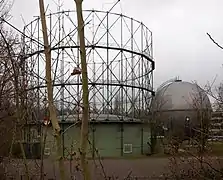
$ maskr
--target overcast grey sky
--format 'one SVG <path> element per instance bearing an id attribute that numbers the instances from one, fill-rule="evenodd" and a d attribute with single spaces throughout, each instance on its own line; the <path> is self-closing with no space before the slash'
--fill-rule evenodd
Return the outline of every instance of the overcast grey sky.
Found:
<path id="1" fill-rule="evenodd" d="M 165 81 L 178 75 L 183 80 L 190 81 L 197 80 L 200 85 L 204 86 L 207 81 L 213 81 L 214 77 L 218 74 L 217 82 L 220 82 L 223 76 L 223 51 L 213 44 L 209 39 L 205 33 L 208 32 L 221 44 L 223 45 L 223 25 L 222 21 L 223 17 L 223 13 L 222 9 L 223 5 L 223 0 L 137 0 L 121 0 L 119 5 L 117 5 L 113 12 L 119 12 L 143 22 L 153 32 L 154 54 L 156 65 L 154 86 L 156 87 Z M 10 22 L 21 30 L 24 24 L 21 17 L 21 14 L 27 24 L 33 17 L 39 14 L 38 4 L 38 0 L 15 0 L 14 6 L 12 10 L 13 17 Z M 114 3 L 114 0 L 84 0 L 84 9 L 90 9 L 107 10 L 113 5 L 107 3 Z M 74 9 L 75 5 L 73 0 L 66 0 L 63 9 Z M 53 0 L 46 0 L 45 2 L 50 4 L 50 9 L 56 11 Z"/>

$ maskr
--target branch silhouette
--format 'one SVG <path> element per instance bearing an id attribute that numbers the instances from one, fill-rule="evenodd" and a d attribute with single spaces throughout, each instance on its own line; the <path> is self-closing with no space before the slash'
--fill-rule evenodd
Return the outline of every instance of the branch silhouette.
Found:
<path id="1" fill-rule="evenodd" d="M 212 42 L 220 48 L 223 49 L 223 46 L 219 45 L 220 44 L 216 42 L 208 32 L 207 34 L 209 38 L 210 38 Z"/>

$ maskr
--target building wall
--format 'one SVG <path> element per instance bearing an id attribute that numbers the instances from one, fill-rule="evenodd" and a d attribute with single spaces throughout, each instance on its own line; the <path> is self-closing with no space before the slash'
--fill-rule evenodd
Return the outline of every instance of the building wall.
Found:
<path id="1" fill-rule="evenodd" d="M 209 131 L 210 130 L 209 134 L 211 136 L 209 137 L 210 139 L 221 140 L 223 139 L 223 112 L 221 111 L 215 111 L 217 112 L 213 112 L 212 115 L 210 127 Z"/>
<path id="2" fill-rule="evenodd" d="M 199 129 L 201 128 L 201 124 L 202 125 L 204 129 L 208 129 L 211 117 L 211 113 L 210 111 L 202 110 L 169 110 L 171 111 L 158 112 L 157 111 L 155 117 L 158 123 L 159 122 L 161 126 L 165 129 L 164 134 L 165 137 L 172 137 L 174 136 L 179 138 L 183 140 L 187 139 L 189 135 L 190 136 L 193 137 L 197 135 L 201 135 Z M 197 131 L 195 130 L 198 129 Z"/>
<path id="3" fill-rule="evenodd" d="M 147 143 L 149 139 L 150 135 L 150 131 L 148 125 L 142 124 L 134 124 L 136 123 L 128 124 L 120 124 L 114 123 L 108 124 L 104 124 L 91 124 L 89 130 L 89 146 L 87 156 L 90 157 L 98 157 L 98 155 L 101 157 L 110 157 L 133 156 L 135 157 L 140 156 L 149 152 L 148 144 Z M 68 128 L 71 124 L 64 124 L 65 133 L 63 137 L 64 141 L 64 155 L 66 158 L 70 158 L 73 152 L 78 152 L 79 145 L 80 141 L 80 125 L 78 125 Z M 50 127 L 47 131 L 46 143 L 45 148 L 45 154 L 51 157 L 55 156 L 56 150 L 56 144 L 53 136 L 52 135 L 52 128 Z"/>

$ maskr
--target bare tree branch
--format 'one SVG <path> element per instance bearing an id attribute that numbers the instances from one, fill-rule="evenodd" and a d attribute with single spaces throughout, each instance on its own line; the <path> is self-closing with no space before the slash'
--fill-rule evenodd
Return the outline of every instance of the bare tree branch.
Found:
<path id="1" fill-rule="evenodd" d="M 219 48 L 223 49 L 223 46 L 219 45 L 212 37 L 208 32 L 207 34 L 208 36 L 214 44 L 216 44 Z"/>
<path id="2" fill-rule="evenodd" d="M 4 22 L 1 20 L 9 20 L 11 17 L 9 13 L 14 3 L 14 0 L 0 0 L 0 23 Z"/>

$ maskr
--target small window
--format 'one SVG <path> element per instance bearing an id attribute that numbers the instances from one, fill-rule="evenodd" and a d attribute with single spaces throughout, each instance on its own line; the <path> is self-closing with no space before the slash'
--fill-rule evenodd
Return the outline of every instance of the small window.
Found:
<path id="1" fill-rule="evenodd" d="M 132 153 L 132 144 L 124 144 L 123 152 L 126 154 L 131 153 Z"/>

